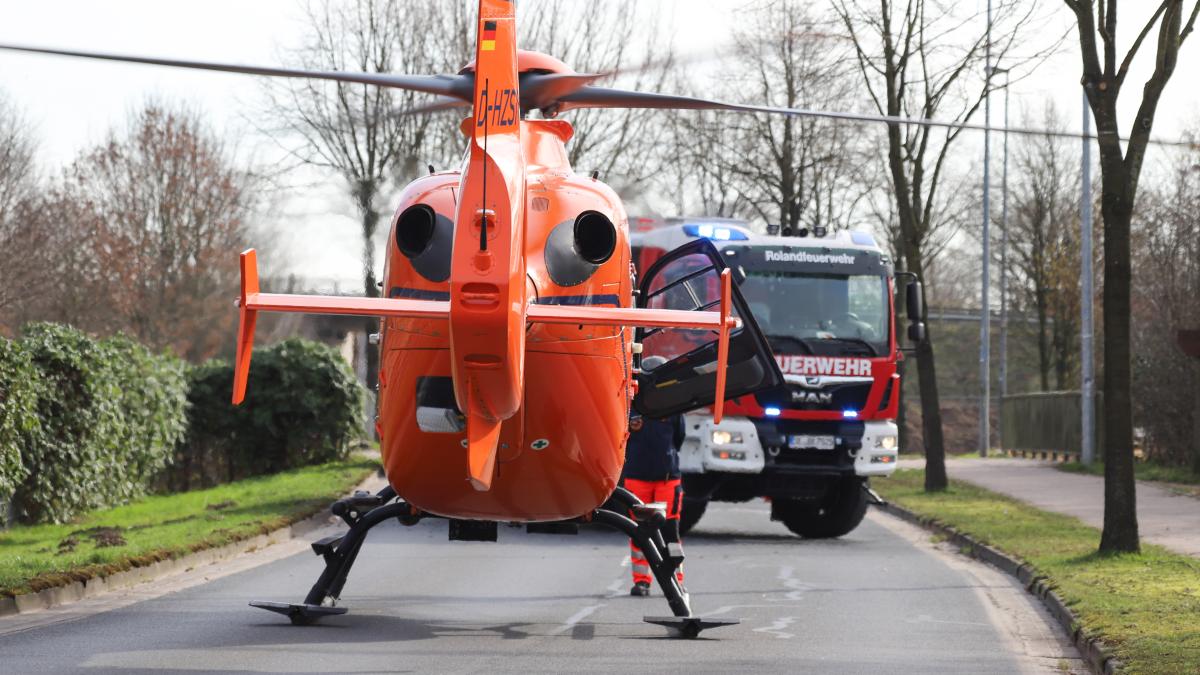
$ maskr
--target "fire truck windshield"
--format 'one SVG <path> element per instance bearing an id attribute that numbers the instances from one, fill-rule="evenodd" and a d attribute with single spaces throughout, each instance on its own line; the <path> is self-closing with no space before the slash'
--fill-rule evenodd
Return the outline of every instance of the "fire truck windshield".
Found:
<path id="1" fill-rule="evenodd" d="M 747 276 L 741 289 L 762 332 L 766 334 L 776 353 L 805 353 L 829 356 L 856 355 L 880 356 L 887 353 L 889 337 L 889 308 L 887 279 L 879 275 L 834 274 L 747 269 L 743 268 Z"/>

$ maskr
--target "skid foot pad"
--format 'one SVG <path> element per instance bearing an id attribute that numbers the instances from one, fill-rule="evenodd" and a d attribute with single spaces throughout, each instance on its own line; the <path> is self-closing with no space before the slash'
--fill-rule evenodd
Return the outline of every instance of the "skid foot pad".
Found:
<path id="1" fill-rule="evenodd" d="M 697 616 L 683 617 L 669 616 L 658 617 L 648 616 L 642 619 L 648 623 L 664 626 L 676 630 L 683 638 L 696 638 L 701 631 L 707 629 L 740 624 L 740 619 L 708 618 Z"/>
<path id="2" fill-rule="evenodd" d="M 250 601 L 250 606 L 263 609 L 283 615 L 288 617 L 293 625 L 309 625 L 326 616 L 343 615 L 349 610 L 345 607 L 332 607 L 303 604 L 282 603 L 265 601 Z"/>

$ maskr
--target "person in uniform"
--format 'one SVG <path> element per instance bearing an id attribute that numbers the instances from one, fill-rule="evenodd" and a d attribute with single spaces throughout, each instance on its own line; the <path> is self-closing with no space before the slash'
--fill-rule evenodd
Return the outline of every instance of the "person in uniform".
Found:
<path id="1" fill-rule="evenodd" d="M 666 505 L 667 524 L 662 531 L 666 543 L 679 542 L 679 520 L 683 497 L 678 452 L 684 439 L 684 424 L 682 414 L 660 420 L 633 415 L 630 421 L 630 434 L 626 449 L 626 458 L 622 477 L 623 485 L 646 504 L 661 503 Z M 640 548 L 631 540 L 631 568 L 633 580 L 632 596 L 648 596 L 653 578 L 649 564 Z M 676 573 L 678 582 L 683 585 L 683 572 L 681 566 Z"/>

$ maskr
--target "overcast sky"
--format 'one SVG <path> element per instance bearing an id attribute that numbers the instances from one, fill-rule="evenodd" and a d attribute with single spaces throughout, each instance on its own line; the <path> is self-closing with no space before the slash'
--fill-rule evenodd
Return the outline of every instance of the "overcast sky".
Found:
<path id="1" fill-rule="evenodd" d="M 303 31 L 298 9 L 300 0 L 208 0 L 201 2 L 150 0 L 0 0 L 0 41 L 26 44 L 269 65 L 277 62 L 278 49 L 296 43 Z M 51 172 L 94 143 L 150 96 L 188 102 L 206 112 L 218 128 L 242 137 L 253 129 L 244 116 L 260 92 L 253 77 L 6 53 L 0 54 L 0 90 L 16 101 L 36 127 L 46 171 Z M 356 280 L 360 247 L 350 205 L 333 187 L 327 195 L 288 203 L 275 219 L 288 231 L 288 268 L 310 275 Z M 666 11 L 674 13 L 677 45 L 682 53 L 696 53 L 727 42 L 731 16 L 746 0 L 645 0 L 646 11 Z M 1012 87 L 1014 112 L 1024 106 L 1036 111 L 1046 99 L 1054 99 L 1070 116 L 1074 129 L 1079 127 L 1078 50 L 1072 35 L 1059 55 L 1047 61 L 1035 76 Z M 1195 86 L 1200 69 L 1200 38 L 1193 37 L 1181 56 L 1179 68 L 1165 95 L 1155 126 L 1157 136 L 1177 136 L 1184 127 L 1200 125 L 1200 89 Z M 1045 0 L 1047 19 L 1034 37 L 1044 43 L 1069 26 L 1070 14 L 1060 2 Z M 1143 80 L 1154 64 L 1142 57 L 1129 77 L 1126 106 L 1136 105 Z M 1144 2 L 1125 2 L 1123 34 L 1136 31 L 1135 20 Z M 270 145 L 251 139 L 242 142 L 242 152 L 259 157 L 271 155 Z M 994 99 L 994 123 L 999 123 L 1000 99 Z M 966 156 L 975 151 L 973 141 L 959 150 Z M 263 252 L 264 268 L 270 267 L 271 253 Z M 1126 123 L 1134 110 L 1123 111 Z"/>

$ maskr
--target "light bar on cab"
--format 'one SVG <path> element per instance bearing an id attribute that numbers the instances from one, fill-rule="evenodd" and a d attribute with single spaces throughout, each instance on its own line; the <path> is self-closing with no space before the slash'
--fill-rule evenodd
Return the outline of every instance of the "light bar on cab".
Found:
<path id="1" fill-rule="evenodd" d="M 710 224 L 685 224 L 683 227 L 684 234 L 691 237 L 699 237 L 717 241 L 739 241 L 748 240 L 749 236 L 744 232 L 739 229 L 730 226 Z"/>

